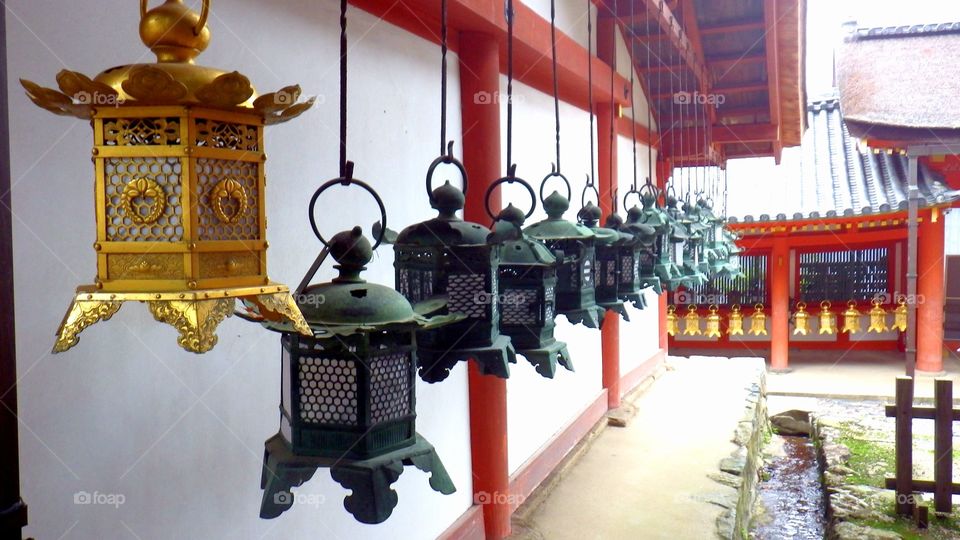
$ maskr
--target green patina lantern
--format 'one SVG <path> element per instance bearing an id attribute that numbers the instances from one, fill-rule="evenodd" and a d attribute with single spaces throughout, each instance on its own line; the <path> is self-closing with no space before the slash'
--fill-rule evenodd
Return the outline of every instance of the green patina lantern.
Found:
<path id="1" fill-rule="evenodd" d="M 546 378 L 554 378 L 558 361 L 567 370 L 574 371 L 573 365 L 565 343 L 554 338 L 559 260 L 543 243 L 523 233 L 523 223 L 532 214 L 536 201 L 533 190 L 527 182 L 514 176 L 514 168 L 509 175 L 494 182 L 487 191 L 486 198 L 488 215 L 494 217 L 489 205 L 490 196 L 498 185 L 506 183 L 519 183 L 527 189 L 532 201 L 531 209 L 527 214 L 510 204 L 495 218 L 494 230 L 488 240 L 500 246 L 499 284 L 502 298 L 501 303 L 500 330 L 510 337 L 518 352 L 536 367 L 537 372 Z"/>
<path id="2" fill-rule="evenodd" d="M 702 222 L 696 205 L 691 203 L 688 196 L 683 203 L 679 219 L 686 229 L 688 234 L 688 239 L 685 246 L 683 271 L 689 287 L 699 287 L 709 282 L 709 267 L 705 250 L 705 240 L 703 232 L 706 227 Z"/>
<path id="3" fill-rule="evenodd" d="M 455 213 L 463 209 L 467 187 L 467 176 L 463 165 L 453 157 L 451 147 L 446 154 L 436 159 L 429 168 L 426 183 L 431 205 L 439 214 L 433 219 L 409 226 L 398 235 L 395 242 L 396 289 L 413 304 L 422 302 L 434 304 L 429 310 L 433 312 L 462 314 L 465 319 L 438 330 L 425 330 L 417 333 L 419 373 L 424 381 L 432 383 L 444 380 L 458 362 L 473 359 L 483 373 L 505 378 L 509 376 L 509 363 L 516 363 L 515 351 L 509 337 L 500 334 L 499 321 L 502 308 L 498 282 L 499 247 L 486 241 L 490 231 L 486 227 L 460 219 Z M 448 182 L 432 191 L 432 176 L 440 164 L 453 165 L 461 172 L 464 188 L 462 192 Z"/>
<path id="4" fill-rule="evenodd" d="M 404 465 L 412 465 L 431 474 L 430 487 L 444 494 L 454 493 L 454 487 L 433 446 L 415 431 L 416 331 L 456 321 L 458 317 L 444 316 L 428 319 L 416 312 L 403 296 L 390 287 L 366 282 L 361 276 L 375 249 L 357 227 L 336 235 L 327 243 L 317 231 L 313 214 L 319 194 L 333 185 L 356 185 L 369 191 L 377 200 L 385 224 L 386 216 L 381 199 L 365 183 L 352 179 L 352 164 L 348 164 L 345 177 L 325 183 L 314 195 L 310 203 L 311 225 L 325 247 L 306 275 L 295 297 L 314 335 L 306 338 L 285 325 L 266 320 L 254 311 L 246 316 L 282 333 L 282 380 L 279 433 L 266 442 L 261 487 L 264 491 L 260 517 L 268 519 L 278 517 L 296 502 L 291 489 L 309 480 L 319 468 L 330 468 L 332 478 L 353 493 L 345 498 L 344 507 L 360 522 L 374 524 L 387 520 L 399 500 L 390 486 L 401 475 Z M 328 254 L 336 260 L 339 276 L 327 283 L 307 286 Z"/>
<path id="5" fill-rule="evenodd" d="M 602 216 L 602 210 L 591 201 L 583 205 L 578 215 L 578 219 L 582 225 L 590 229 L 596 236 L 595 252 L 596 260 L 594 277 L 596 301 L 598 305 L 608 310 L 612 310 L 622 315 L 625 321 L 629 321 L 629 316 L 622 299 L 632 300 L 638 308 L 642 309 L 643 296 L 639 292 L 639 287 L 635 290 L 621 289 L 624 285 L 636 282 L 637 268 L 637 259 L 633 257 L 633 250 L 629 248 L 627 257 L 622 257 L 624 247 L 636 244 L 634 236 L 612 228 L 600 227 L 599 222 Z M 592 187 L 589 183 L 584 192 Z"/>
<path id="6" fill-rule="evenodd" d="M 739 267 L 730 262 L 731 250 L 737 247 L 729 241 L 724 228 L 725 219 L 714 214 L 712 201 L 701 197 L 697 200 L 697 205 L 701 219 L 705 227 L 704 231 L 706 251 L 710 267 L 711 275 L 727 275 L 733 277 L 739 274 Z"/>
<path id="7" fill-rule="evenodd" d="M 543 242 L 552 251 L 561 253 L 557 287 L 557 312 L 566 316 L 572 324 L 582 324 L 590 328 L 600 328 L 606 310 L 596 304 L 594 276 L 596 235 L 587 227 L 563 219 L 563 215 L 570 206 L 571 193 L 569 181 L 561 174 L 554 170 L 543 179 L 540 189 L 540 199 L 547 214 L 547 219 L 526 227 L 523 231 L 528 235 Z M 566 197 L 555 191 L 548 197 L 544 198 L 543 193 L 547 181 L 555 177 L 561 179 L 567 187 Z"/>
<path id="8" fill-rule="evenodd" d="M 653 236 L 634 235 L 641 237 L 641 251 L 639 260 L 640 276 L 660 294 L 663 288 L 673 291 L 680 287 L 683 282 L 682 260 L 683 245 L 686 235 L 682 227 L 678 225 L 668 212 L 659 207 L 658 199 L 661 192 L 648 181 L 640 191 L 632 190 L 624 196 L 624 207 L 631 192 L 640 196 L 642 209 L 635 206 L 628 211 L 629 225 L 643 225 L 653 229 Z M 667 194 L 667 201 L 671 196 Z"/>
<path id="9" fill-rule="evenodd" d="M 698 254 L 698 250 L 692 249 L 691 245 L 700 241 L 699 235 L 695 235 L 695 231 L 690 230 L 690 224 L 678 206 L 678 202 L 671 185 L 665 198 L 666 206 L 666 213 L 670 221 L 672 239 L 680 240 L 672 244 L 674 248 L 671 252 L 671 262 L 681 270 L 680 286 L 692 287 L 704 282 L 706 278 L 697 269 L 698 262 L 693 259 Z"/>

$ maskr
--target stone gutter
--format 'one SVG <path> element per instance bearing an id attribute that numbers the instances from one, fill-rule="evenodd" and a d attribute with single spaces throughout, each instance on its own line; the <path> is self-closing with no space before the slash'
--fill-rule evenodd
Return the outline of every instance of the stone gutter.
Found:
<path id="1" fill-rule="evenodd" d="M 717 520 L 717 534 L 719 538 L 726 539 L 744 540 L 748 538 L 748 532 L 760 477 L 760 470 L 763 464 L 761 452 L 771 433 L 767 412 L 766 397 L 766 380 L 765 369 L 759 368 L 757 374 L 757 381 L 744 388 L 745 408 L 732 440 L 738 447 L 718 464 L 720 471 L 711 475 L 713 480 L 736 489 L 736 497 L 723 501 L 710 501 L 724 506 L 725 510 Z"/>

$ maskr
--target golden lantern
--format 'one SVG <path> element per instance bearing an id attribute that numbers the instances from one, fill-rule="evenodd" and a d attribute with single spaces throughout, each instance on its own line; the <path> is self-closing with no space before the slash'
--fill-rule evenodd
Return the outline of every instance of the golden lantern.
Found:
<path id="1" fill-rule="evenodd" d="M 828 301 L 824 301 L 820 303 L 821 309 L 819 316 L 819 334 L 827 334 L 832 335 L 837 333 L 836 321 L 834 313 L 830 311 L 831 303 Z"/>
<path id="2" fill-rule="evenodd" d="M 762 335 L 768 335 L 768 332 L 766 328 L 766 316 L 763 310 L 764 307 L 762 303 L 757 303 L 755 306 L 755 310 L 751 317 L 751 324 L 749 332 L 753 335 L 757 336 Z"/>
<path id="3" fill-rule="evenodd" d="M 849 301 L 847 309 L 843 313 L 843 323 L 842 332 L 853 334 L 861 331 L 860 320 L 861 313 L 856 308 L 856 303 L 853 301 Z"/>
<path id="4" fill-rule="evenodd" d="M 152 10 L 141 0 L 140 39 L 156 54 L 157 62 L 110 68 L 92 79 L 80 73 L 64 70 L 57 75 L 58 91 L 20 80 L 34 104 L 56 114 L 91 121 L 94 137 L 97 272 L 95 284 L 80 287 L 58 331 L 54 352 L 62 352 L 77 344 L 80 332 L 94 323 L 111 318 L 125 301 L 144 301 L 155 318 L 178 329 L 180 347 L 198 353 L 209 351 L 217 343 L 216 327 L 235 311 L 235 299 L 243 299 L 271 320 L 286 321 L 305 335 L 312 335 L 287 287 L 267 278 L 264 154 L 264 126 L 292 120 L 311 107 L 314 101 L 299 102 L 300 88 L 294 85 L 259 97 L 245 75 L 197 65 L 194 60 L 209 44 L 209 0 L 204 0 L 201 15 L 191 10 L 180 0 L 169 0 Z"/>
<path id="5" fill-rule="evenodd" d="M 709 305 L 709 313 L 706 319 L 706 329 L 705 336 L 713 338 L 720 338 L 722 335 L 720 328 L 721 317 L 718 312 L 718 305 Z"/>
<path id="6" fill-rule="evenodd" d="M 684 317 L 684 330 L 683 334 L 692 336 L 701 335 L 702 333 L 700 326 L 700 317 L 697 311 L 697 306 L 694 304 L 688 306 L 688 312 Z"/>
<path id="7" fill-rule="evenodd" d="M 806 310 L 806 303 L 801 301 L 797 303 L 797 310 L 794 314 L 794 320 L 795 324 L 794 335 L 808 335 L 809 331 L 809 314 Z"/>
<path id="8" fill-rule="evenodd" d="M 743 320 L 743 315 L 739 304 L 734 304 L 731 309 L 728 319 L 728 327 L 727 331 L 728 335 L 744 335 Z"/>
<path id="9" fill-rule="evenodd" d="M 880 299 L 872 301 L 873 307 L 870 311 L 870 324 L 868 328 L 868 332 L 873 332 L 880 333 L 888 331 L 889 329 L 886 324 L 886 310 L 882 307 Z"/>
<path id="10" fill-rule="evenodd" d="M 898 302 L 898 306 L 891 312 L 894 314 L 894 322 L 890 330 L 897 330 L 904 333 L 907 329 L 907 314 L 908 312 L 905 298 L 901 298 Z"/>
<path id="11" fill-rule="evenodd" d="M 679 322 L 678 317 L 676 314 L 676 307 L 673 305 L 669 305 L 667 308 L 666 323 L 666 328 L 668 335 L 672 336 L 676 336 L 679 332 Z"/>

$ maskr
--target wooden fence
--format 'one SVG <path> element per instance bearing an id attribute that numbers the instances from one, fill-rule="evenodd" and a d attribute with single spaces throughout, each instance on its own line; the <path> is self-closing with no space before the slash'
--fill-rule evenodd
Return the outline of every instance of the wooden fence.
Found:
<path id="1" fill-rule="evenodd" d="M 914 406 L 914 379 L 910 377 L 897 377 L 895 404 L 885 407 L 886 416 L 896 418 L 896 455 L 895 478 L 886 478 L 886 488 L 896 490 L 896 503 L 897 513 L 903 515 L 916 515 L 917 508 L 914 492 L 934 493 L 934 507 L 937 512 L 952 512 L 951 495 L 960 493 L 960 484 L 952 483 L 953 463 L 953 422 L 960 421 L 960 410 L 953 408 L 953 382 L 948 379 L 935 379 L 934 407 Z M 934 444 L 934 481 L 913 479 L 913 419 L 935 420 Z"/>

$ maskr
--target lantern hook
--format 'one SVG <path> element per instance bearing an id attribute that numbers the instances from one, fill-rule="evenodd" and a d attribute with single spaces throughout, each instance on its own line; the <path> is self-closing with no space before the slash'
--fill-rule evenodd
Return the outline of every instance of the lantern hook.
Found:
<path id="1" fill-rule="evenodd" d="M 597 200 L 597 205 L 600 206 L 600 194 L 593 181 L 590 174 L 586 174 L 586 183 L 581 195 L 581 207 L 586 206 L 586 198 L 588 190 L 592 190 L 596 196 Z"/>
<path id="2" fill-rule="evenodd" d="M 545 202 L 544 189 L 547 183 L 550 179 L 555 177 L 560 179 L 565 183 L 567 194 L 565 199 L 569 202 L 572 198 L 572 189 L 569 180 L 561 173 L 557 170 L 556 164 L 552 164 L 551 173 L 545 176 L 541 183 L 539 193 L 541 205 Z"/>
<path id="3" fill-rule="evenodd" d="M 531 208 L 525 215 L 526 219 L 532 215 L 536 207 L 536 196 L 533 189 L 528 182 L 516 176 L 516 164 L 512 164 L 508 169 L 508 175 L 493 182 L 488 188 L 485 195 L 485 208 L 488 215 L 492 220 L 496 220 L 496 217 L 492 211 L 490 205 L 490 199 L 496 187 L 502 184 L 507 184 L 520 183 L 527 191 L 531 199 Z"/>
<path id="4" fill-rule="evenodd" d="M 464 166 L 453 154 L 454 141 L 449 141 L 446 154 L 440 156 L 433 161 L 428 169 L 426 177 L 426 189 L 431 205 L 434 201 L 433 194 L 433 175 L 437 167 L 441 164 L 450 164 L 455 166 L 460 172 L 462 180 L 462 191 L 465 196 L 468 188 L 468 176 Z"/>
<path id="5" fill-rule="evenodd" d="M 315 215 L 315 207 L 320 195 L 329 188 L 335 185 L 339 185 L 346 186 L 355 185 L 367 191 L 375 200 L 379 208 L 381 215 L 381 228 L 372 248 L 374 250 L 381 244 L 387 229 L 387 216 L 385 206 L 382 200 L 375 190 L 364 182 L 353 178 L 354 162 L 347 161 L 345 168 L 345 175 L 328 181 L 315 191 L 309 203 L 309 219 L 311 227 L 315 235 L 325 247 L 329 247 L 328 242 L 324 239 L 317 226 Z"/>

